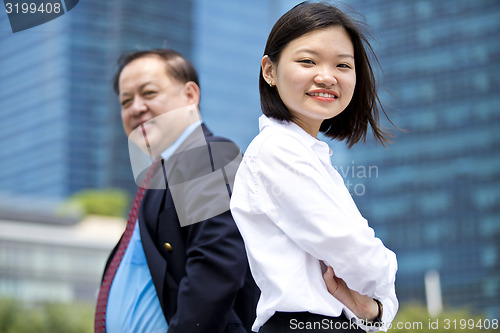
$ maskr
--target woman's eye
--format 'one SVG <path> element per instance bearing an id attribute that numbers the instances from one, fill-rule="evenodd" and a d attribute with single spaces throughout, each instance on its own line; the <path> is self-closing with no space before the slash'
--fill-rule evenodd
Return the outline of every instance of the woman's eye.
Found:
<path id="1" fill-rule="evenodd" d="M 338 67 L 343 68 L 349 68 L 350 70 L 351 66 L 348 64 L 339 64 Z"/>
<path id="2" fill-rule="evenodd" d="M 309 59 L 304 59 L 302 60 L 297 61 L 300 63 L 309 64 L 315 65 L 313 64 L 315 64 L 313 60 Z"/>

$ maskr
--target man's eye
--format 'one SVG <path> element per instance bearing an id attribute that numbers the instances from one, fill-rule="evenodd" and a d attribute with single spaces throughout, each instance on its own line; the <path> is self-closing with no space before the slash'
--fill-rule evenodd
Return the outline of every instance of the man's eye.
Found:
<path id="1" fill-rule="evenodd" d="M 150 96 L 155 94 L 157 92 L 155 91 L 145 91 L 144 94 L 146 96 Z"/>
<path id="2" fill-rule="evenodd" d="M 130 102 L 132 100 L 128 99 L 123 100 L 121 102 L 121 106 L 123 107 L 127 106 Z"/>

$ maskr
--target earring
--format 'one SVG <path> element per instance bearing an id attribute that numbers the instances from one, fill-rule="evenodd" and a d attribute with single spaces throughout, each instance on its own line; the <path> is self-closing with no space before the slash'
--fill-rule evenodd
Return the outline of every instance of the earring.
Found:
<path id="1" fill-rule="evenodd" d="M 266 84 L 267 82 L 269 86 L 272 87 L 273 87 L 272 83 L 272 79 L 269 75 L 268 77 L 265 77 Z"/>

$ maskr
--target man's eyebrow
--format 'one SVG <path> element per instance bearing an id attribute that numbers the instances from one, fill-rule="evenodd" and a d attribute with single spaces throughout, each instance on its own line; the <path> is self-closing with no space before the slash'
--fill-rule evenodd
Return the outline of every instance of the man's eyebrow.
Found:
<path id="1" fill-rule="evenodd" d="M 146 85 L 153 83 L 150 81 L 148 81 L 144 83 L 139 86 L 139 90 L 141 90 L 146 86 L 148 86 Z M 120 93 L 120 97 L 123 96 L 131 95 L 133 94 L 126 91 L 122 93 Z"/>

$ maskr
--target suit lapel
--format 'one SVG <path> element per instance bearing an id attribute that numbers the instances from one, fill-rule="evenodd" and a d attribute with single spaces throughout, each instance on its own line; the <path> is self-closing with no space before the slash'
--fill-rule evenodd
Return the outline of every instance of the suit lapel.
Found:
<path id="1" fill-rule="evenodd" d="M 167 270 L 167 262 L 159 251 L 157 247 L 159 243 L 158 234 L 160 219 L 160 215 L 163 210 L 175 209 L 171 192 L 167 185 L 167 190 L 147 190 L 144 196 L 140 209 L 139 216 L 139 220 L 141 239 L 150 271 L 160 302 L 162 308 L 166 318 L 170 318 L 176 307 L 176 303 L 177 297 L 168 297 L 167 293 L 178 290 L 178 283 Z M 187 150 L 193 143 L 193 137 L 188 137 L 178 150 Z M 203 133 L 206 138 L 213 135 L 204 124 L 202 124 Z M 174 212 L 173 221 L 163 221 L 160 223 L 180 223 L 175 217 L 177 215 Z M 165 163 L 168 175 L 169 170 L 169 166 Z M 180 233 L 180 224 L 178 229 Z"/>
<path id="2" fill-rule="evenodd" d="M 148 264 L 153 281 L 162 281 L 164 280 L 167 264 L 158 252 L 156 248 L 157 239 L 152 239 L 157 237 L 157 222 L 165 191 L 163 190 L 147 190 L 144 196 L 139 213 L 139 221 L 141 240 Z M 157 291 L 157 295 L 163 295 L 163 287 L 162 283 L 154 283 Z"/>

